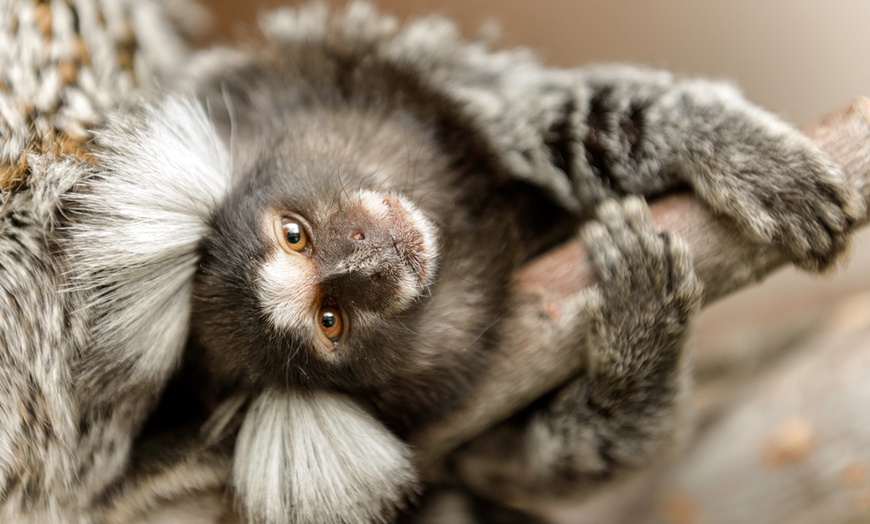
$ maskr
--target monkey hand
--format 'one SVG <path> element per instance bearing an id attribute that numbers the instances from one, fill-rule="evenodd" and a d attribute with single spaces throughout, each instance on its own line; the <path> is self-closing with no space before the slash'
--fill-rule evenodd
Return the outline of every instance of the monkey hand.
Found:
<path id="1" fill-rule="evenodd" d="M 654 231 L 646 202 L 631 196 L 622 202 L 608 201 L 599 208 L 597 220 L 584 227 L 583 237 L 592 263 L 598 274 L 599 286 L 590 292 L 587 329 L 588 367 L 584 383 L 577 392 L 567 388 L 556 397 L 553 413 L 571 413 L 594 428 L 595 441 L 586 444 L 599 456 L 586 469 L 604 468 L 607 474 L 617 474 L 622 469 L 640 468 L 669 447 L 678 433 L 688 380 L 685 352 L 688 329 L 701 308 L 703 289 L 694 272 L 691 255 L 685 243 L 680 238 Z M 571 428 L 566 419 L 556 425 Z"/>
<path id="2" fill-rule="evenodd" d="M 747 111 L 739 118 L 724 118 L 717 133 L 720 137 L 700 144 L 713 150 L 700 153 L 694 152 L 690 139 L 686 146 L 690 155 L 697 155 L 701 161 L 692 163 L 694 168 L 703 172 L 693 180 L 696 192 L 714 208 L 734 218 L 745 232 L 756 241 L 780 245 L 790 254 L 795 264 L 805 270 L 822 271 L 833 266 L 848 244 L 850 226 L 865 215 L 865 204 L 858 192 L 849 184 L 842 170 L 805 136 L 764 112 Z"/>
<path id="3" fill-rule="evenodd" d="M 689 251 L 681 239 L 654 232 L 645 202 L 633 196 L 623 202 L 607 201 L 601 206 L 597 220 L 584 227 L 583 238 L 600 284 L 587 292 L 586 321 L 576 340 L 584 340 L 588 356 L 588 368 L 527 412 L 498 425 L 459 449 L 452 457 L 453 471 L 469 488 L 489 498 L 521 507 L 549 499 L 572 499 L 623 472 L 644 467 L 670 447 L 678 435 L 689 382 L 684 349 L 689 326 L 699 311 L 703 290 L 694 272 Z"/>

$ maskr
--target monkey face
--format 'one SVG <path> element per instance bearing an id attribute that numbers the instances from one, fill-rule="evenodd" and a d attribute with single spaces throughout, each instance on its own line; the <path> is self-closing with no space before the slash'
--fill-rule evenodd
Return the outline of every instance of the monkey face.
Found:
<path id="1" fill-rule="evenodd" d="M 308 113 L 296 104 L 292 116 L 263 120 L 254 139 L 239 147 L 232 191 L 215 211 L 202 244 L 200 270 L 194 283 L 193 330 L 213 374 L 237 383 L 322 387 L 338 389 L 375 388 L 400 376 L 410 367 L 421 368 L 419 334 L 426 310 L 439 307 L 435 282 L 439 259 L 454 260 L 458 236 L 439 235 L 436 225 L 445 228 L 454 206 L 454 192 L 439 190 L 455 175 L 427 130 L 422 130 L 408 114 L 368 110 L 334 110 Z"/>
<path id="2" fill-rule="evenodd" d="M 439 250 L 436 226 L 406 197 L 395 193 L 366 190 L 325 192 L 330 198 L 311 198 L 302 192 L 283 190 L 280 184 L 260 184 L 255 177 L 230 197 L 214 219 L 213 230 L 204 241 L 201 270 L 195 284 L 194 331 L 212 360 L 213 371 L 229 374 L 245 381 L 350 388 L 377 382 L 384 370 L 401 368 L 395 365 L 410 348 L 416 311 L 424 306 L 428 288 L 435 276 Z"/>
<path id="3" fill-rule="evenodd" d="M 261 218 L 262 231 L 268 242 L 268 253 L 259 273 L 257 294 L 264 311 L 273 325 L 286 332 L 309 331 L 309 338 L 318 340 L 312 346 L 317 357 L 329 360 L 341 359 L 344 352 L 352 350 L 356 330 L 364 332 L 388 318 L 401 314 L 420 298 L 433 279 L 437 258 L 437 240 L 434 226 L 411 202 L 398 195 L 363 190 L 342 198 L 339 203 L 307 216 L 287 206 L 267 208 Z"/>

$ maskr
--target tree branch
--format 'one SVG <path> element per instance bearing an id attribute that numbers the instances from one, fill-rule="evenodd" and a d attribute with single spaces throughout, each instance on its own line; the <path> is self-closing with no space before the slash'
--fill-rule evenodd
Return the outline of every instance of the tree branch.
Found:
<path id="1" fill-rule="evenodd" d="M 490 368 L 482 372 L 481 385 L 468 405 L 445 421 L 412 437 L 421 471 L 431 471 L 448 452 L 493 425 L 506 418 L 575 375 L 584 365 L 582 352 L 576 349 L 582 341 L 562 327 L 563 311 L 582 311 L 582 290 L 594 282 L 594 276 L 579 240 L 572 240 L 534 261 L 517 275 L 516 284 L 519 294 L 527 298 L 511 320 L 510 335 Z M 689 194 L 678 194 L 657 200 L 650 206 L 657 229 L 673 232 L 683 237 L 693 250 L 696 272 L 705 285 L 707 303 L 761 280 L 788 261 L 787 255 L 771 246 L 754 244 L 736 233 L 726 220 L 713 215 Z M 866 200 L 870 203 L 870 98 L 861 97 L 850 106 L 804 128 L 804 132 L 841 165 Z M 560 337 L 573 336 L 575 343 L 560 343 Z"/>

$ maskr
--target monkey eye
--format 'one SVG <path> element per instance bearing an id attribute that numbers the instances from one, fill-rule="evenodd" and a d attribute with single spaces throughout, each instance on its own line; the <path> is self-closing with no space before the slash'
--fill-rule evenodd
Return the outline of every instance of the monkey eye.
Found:
<path id="1" fill-rule="evenodd" d="M 343 333 L 344 329 L 344 323 L 342 315 L 338 309 L 324 305 L 318 312 L 318 321 L 321 332 L 330 342 L 337 342 Z"/>
<path id="2" fill-rule="evenodd" d="M 304 225 L 299 221 L 291 217 L 285 216 L 281 216 L 275 220 L 275 233 L 282 248 L 289 253 L 302 253 L 310 250 L 309 239 Z"/>

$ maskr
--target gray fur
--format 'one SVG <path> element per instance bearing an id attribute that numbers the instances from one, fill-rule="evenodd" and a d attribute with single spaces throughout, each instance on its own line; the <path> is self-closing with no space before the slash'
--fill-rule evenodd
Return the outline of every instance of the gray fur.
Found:
<path id="1" fill-rule="evenodd" d="M 32 191 L 13 196 L 0 214 L 0 383 L 5 399 L 0 427 L 0 514 L 3 520 L 45 522 L 111 519 L 153 506 L 121 488 L 143 486 L 142 498 L 172 497 L 147 482 L 125 480 L 133 440 L 186 350 L 194 362 L 204 348 L 184 345 L 191 297 L 203 237 L 212 233 L 230 188 L 245 198 L 245 175 L 260 168 L 264 181 L 309 182 L 326 173 L 349 175 L 350 191 L 324 195 L 331 207 L 362 189 L 403 195 L 438 228 L 439 268 L 423 294 L 401 307 L 405 329 L 391 324 L 393 316 L 368 317 L 370 332 L 386 343 L 363 346 L 369 356 L 341 369 L 303 369 L 284 391 L 267 366 L 230 359 L 237 354 L 204 344 L 218 370 L 200 393 L 218 401 L 242 388 L 256 397 L 237 441 L 234 480 L 243 511 L 253 520 L 331 522 L 389 519 L 414 483 L 401 437 L 442 417 L 474 392 L 474 375 L 498 346 L 501 320 L 513 301 L 509 286 L 513 272 L 536 253 L 568 237 L 605 200 L 630 195 L 651 196 L 688 183 L 706 203 L 755 240 L 780 244 L 806 269 L 828 268 L 847 247 L 847 226 L 863 214 L 863 204 L 835 166 L 795 130 L 740 98 L 731 87 L 621 65 L 562 71 L 541 66 L 527 51 L 494 51 L 484 42 L 464 42 L 450 23 L 436 17 L 401 25 L 359 3 L 332 17 L 322 7 L 279 11 L 264 20 L 265 48 L 209 51 L 194 62 L 186 82 L 207 104 L 176 99 L 124 109 L 97 138 L 101 161 L 92 165 L 70 158 L 37 168 Z M 678 436 L 687 377 L 683 342 L 701 296 L 684 245 L 653 234 L 641 203 L 606 204 L 584 236 L 603 282 L 590 296 L 590 325 L 577 324 L 578 351 L 588 351 L 590 365 L 569 384 L 456 455 L 456 480 L 499 501 L 518 504 L 527 498 L 569 496 L 654 460 Z M 363 449 L 350 432 L 345 443 L 333 435 L 309 449 L 356 462 L 319 479 L 359 488 L 294 492 L 299 500 L 273 496 L 299 481 L 294 463 L 304 452 L 285 455 L 266 486 L 249 467 L 271 459 L 250 444 L 339 427 L 339 417 L 374 433 L 381 445 Z M 196 474 L 185 460 L 171 493 L 220 482 L 220 460 Z M 338 418 L 320 427 L 292 424 L 305 411 Z M 237 348 L 252 356 L 266 353 L 279 331 L 263 330 L 264 344 Z M 252 316 L 241 306 L 219 310 L 225 324 Z M 275 389 L 296 400 L 263 406 Z M 310 507 L 327 496 L 329 505 L 288 515 L 288 507 Z M 262 412 L 279 430 L 258 434 Z M 372 479 L 353 477 L 377 463 Z M 315 396 L 298 399 L 306 388 Z"/>
<path id="2" fill-rule="evenodd" d="M 180 359 L 187 332 L 190 281 L 196 266 L 196 252 L 208 212 L 220 199 L 228 181 L 224 152 L 200 106 L 170 98 L 158 105 L 115 118 L 100 136 L 101 172 L 84 163 L 55 162 L 32 179 L 40 194 L 56 198 L 35 208 L 49 224 L 34 221 L 32 194 L 20 194 L 7 205 L 2 218 L 0 349 L 2 354 L 5 421 L 0 432 L 0 487 L 3 493 L 2 515 L 8 520 L 61 521 L 91 518 L 95 503 L 125 470 L 132 440 Z"/>
<path id="3" fill-rule="evenodd" d="M 76 307 L 76 296 L 56 294 L 62 282 L 61 271 L 49 255 L 45 232 L 19 198 L 8 206 L 0 221 L 0 266 L 4 273 L 0 288 L 0 385 L 3 400 L 0 430 L 0 489 L 4 495 L 0 515 L 4 521 L 21 520 L 23 515 L 33 515 L 32 521 L 56 519 L 64 507 L 74 508 L 79 504 L 69 485 L 80 459 L 74 455 L 78 436 L 75 431 L 78 416 L 75 404 L 69 401 L 74 387 L 71 365 L 86 333 L 79 318 L 69 315 Z"/>
<path id="4" fill-rule="evenodd" d="M 81 357 L 95 351 L 93 335 L 94 311 L 87 305 L 94 295 L 73 285 L 75 269 L 70 267 L 62 244 L 71 211 L 67 195 L 96 170 L 91 131 L 105 122 L 106 113 L 132 94 L 143 96 L 152 82 L 184 59 L 187 50 L 157 2 L 133 2 L 125 0 L 81 0 L 45 2 L 3 0 L 0 19 L 0 167 L 0 411 L 0 522 L 90 522 L 96 519 L 94 505 L 104 491 L 124 474 L 133 440 L 167 377 L 150 377 L 143 381 L 120 372 L 115 364 L 105 367 Z M 123 61 L 119 55 L 118 34 L 141 33 L 135 51 Z"/>
<path id="5" fill-rule="evenodd" d="M 557 392 L 533 412 L 502 425 L 460 449 L 452 458 L 457 476 L 479 493 L 513 505 L 534 507 L 532 501 L 574 497 L 624 473 L 639 468 L 666 456 L 686 428 L 684 412 L 689 388 L 689 367 L 684 348 L 689 327 L 700 307 L 703 290 L 693 271 L 690 253 L 681 239 L 655 232 L 644 202 L 631 196 L 620 205 L 610 201 L 601 206 L 596 220 L 583 229 L 583 238 L 601 284 L 588 292 L 587 323 L 584 343 L 588 361 L 584 374 Z"/>
<path id="6" fill-rule="evenodd" d="M 253 54 L 230 52 L 232 67 L 219 66 L 222 50 L 201 60 L 194 83 L 214 110 L 215 121 L 239 162 L 234 167 L 238 184 L 211 223 L 193 322 L 217 390 L 283 388 L 334 388 L 373 407 L 375 415 L 400 436 L 434 422 L 474 391 L 473 369 L 484 365 L 503 333 L 499 320 L 511 306 L 510 276 L 528 257 L 562 239 L 604 201 L 629 195 L 652 196 L 688 183 L 712 209 L 727 216 L 753 240 L 781 244 L 807 269 L 828 268 L 846 246 L 848 225 L 863 214 L 863 203 L 835 167 L 806 139 L 782 122 L 745 101 L 730 86 L 626 66 L 603 66 L 570 71 L 545 69 L 523 52 L 491 52 L 483 42 L 464 43 L 456 38 L 452 24 L 430 18 L 403 27 L 356 3 L 332 19 L 322 7 L 277 12 L 263 24 L 271 43 Z M 657 237 L 642 203 L 631 197 L 621 206 L 607 202 L 583 235 L 601 277 L 600 290 L 588 296 L 590 324 L 577 326 L 577 350 L 589 352 L 589 368 L 532 412 L 485 436 L 454 458 L 457 479 L 489 497 L 514 504 L 535 497 L 571 496 L 604 480 L 651 463 L 679 437 L 688 376 L 683 344 L 702 297 L 687 250 L 679 239 Z M 316 222 L 318 216 L 339 216 L 355 203 L 356 190 L 404 195 L 438 226 L 440 268 L 427 294 L 394 319 L 388 307 L 365 317 L 367 341 L 346 354 L 366 356 L 323 363 L 303 341 L 284 342 L 287 332 L 308 329 L 304 314 L 285 316 L 302 322 L 277 326 L 261 320 L 259 299 L 248 291 L 266 256 L 242 216 L 256 215 L 271 200 Z M 245 487 L 239 493 L 244 511 L 264 521 L 281 522 L 286 504 L 308 507 L 307 499 L 271 503 Z M 347 512 L 348 497 L 338 496 L 303 520 L 359 520 L 359 512 Z M 264 459 L 237 443 L 235 462 L 258 463 Z M 391 500 L 399 485 L 384 485 L 374 501 Z M 246 422 L 243 441 L 263 438 Z M 553 213 L 536 225 L 529 219 L 547 208 Z M 292 477 L 292 461 L 286 459 L 281 476 Z M 243 487 L 250 476 L 236 474 L 236 486 Z M 376 514 L 379 501 L 364 509 Z"/>

